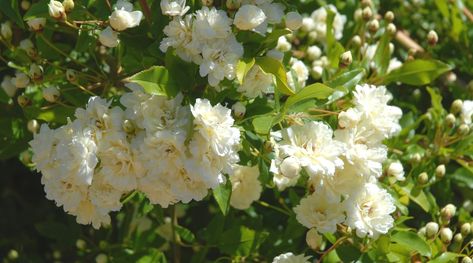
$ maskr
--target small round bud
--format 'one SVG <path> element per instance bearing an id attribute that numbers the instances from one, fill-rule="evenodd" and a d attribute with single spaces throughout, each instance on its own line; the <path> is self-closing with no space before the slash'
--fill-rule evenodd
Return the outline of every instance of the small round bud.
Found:
<path id="1" fill-rule="evenodd" d="M 244 104 L 240 102 L 236 102 L 232 107 L 233 112 L 235 117 L 238 119 L 243 118 L 246 112 L 246 108 Z"/>
<path id="2" fill-rule="evenodd" d="M 30 104 L 30 102 L 31 102 L 29 98 L 24 95 L 21 95 L 17 97 L 17 101 L 20 106 L 23 107 L 24 107 Z"/>
<path id="3" fill-rule="evenodd" d="M 214 2 L 213 0 L 201 0 L 202 5 L 205 6 L 209 7 L 213 6 Z"/>
<path id="4" fill-rule="evenodd" d="M 29 131 L 34 134 L 35 133 L 39 130 L 39 124 L 37 120 L 33 119 L 28 121 L 27 126 L 28 131 Z"/>
<path id="5" fill-rule="evenodd" d="M 416 153 L 412 155 L 411 158 L 411 162 L 415 163 L 419 163 L 422 159 L 421 155 L 418 153 Z"/>
<path id="6" fill-rule="evenodd" d="M 298 159 L 294 157 L 290 156 L 283 160 L 281 164 L 280 165 L 280 172 L 281 172 L 283 176 L 290 178 L 295 178 L 299 173 L 301 169 L 301 166 Z"/>
<path id="7" fill-rule="evenodd" d="M 374 20 L 369 21 L 367 25 L 368 27 L 369 32 L 373 34 L 377 32 L 379 28 L 379 24 L 378 20 L 374 19 Z"/>
<path id="8" fill-rule="evenodd" d="M 42 95 L 43 93 L 43 98 L 47 101 L 53 103 L 57 101 L 58 100 L 60 96 L 60 92 L 58 88 L 56 87 L 48 87 L 44 89 L 43 88 Z"/>
<path id="9" fill-rule="evenodd" d="M 26 11 L 27 10 L 31 7 L 31 5 L 30 1 L 26 0 L 22 0 L 20 5 L 22 9 L 22 10 Z"/>
<path id="10" fill-rule="evenodd" d="M 453 237 L 453 233 L 451 229 L 447 228 L 442 228 L 440 231 L 440 238 L 443 243 L 446 244 L 450 243 Z"/>
<path id="11" fill-rule="evenodd" d="M 442 165 L 437 166 L 435 172 L 436 177 L 439 178 L 439 179 L 444 177 L 446 172 L 446 168 L 444 164 L 440 164 Z"/>
<path id="12" fill-rule="evenodd" d="M 107 241 L 103 240 L 102 240 L 100 241 L 99 242 L 99 248 L 102 250 L 106 250 L 108 246 L 108 245 Z"/>
<path id="13" fill-rule="evenodd" d="M 463 101 L 459 99 L 455 99 L 451 105 L 451 107 L 450 112 L 454 114 L 456 114 L 460 112 L 461 112 L 463 105 Z"/>
<path id="14" fill-rule="evenodd" d="M 354 19 L 355 21 L 359 21 L 361 20 L 363 15 L 362 13 L 363 13 L 362 9 L 359 8 L 355 10 L 354 15 Z"/>
<path id="15" fill-rule="evenodd" d="M 273 151 L 274 147 L 274 143 L 271 141 L 265 141 L 263 147 L 264 151 L 267 153 L 269 153 Z"/>
<path id="16" fill-rule="evenodd" d="M 352 55 L 351 51 L 347 51 L 343 53 L 340 58 L 340 63 L 341 61 L 342 66 L 349 66 L 353 61 Z"/>
<path id="17" fill-rule="evenodd" d="M 50 16 L 55 19 L 60 20 L 65 18 L 66 16 L 65 9 L 62 3 L 58 1 L 54 0 L 51 0 L 48 5 L 48 11 Z"/>
<path id="18" fill-rule="evenodd" d="M 313 228 L 309 230 L 306 235 L 306 242 L 309 247 L 313 250 L 315 251 L 319 250 L 322 244 L 323 240 L 322 236 L 318 234 L 318 233 L 315 228 Z"/>
<path id="19" fill-rule="evenodd" d="M 77 72 L 75 70 L 71 69 L 67 69 L 66 72 L 66 78 L 69 82 L 73 83 L 77 81 Z"/>
<path id="20" fill-rule="evenodd" d="M 426 226 L 422 227 L 418 230 L 417 234 L 420 236 L 426 237 L 426 227 L 424 227 Z"/>
<path id="21" fill-rule="evenodd" d="M 35 32 L 40 32 L 44 29 L 46 22 L 46 18 L 34 18 L 32 19 L 28 19 L 27 22 L 29 29 Z"/>
<path id="22" fill-rule="evenodd" d="M 22 152 L 19 157 L 21 162 L 26 165 L 30 165 L 32 162 L 32 152 L 31 152 L 27 150 L 23 152 Z"/>
<path id="23" fill-rule="evenodd" d="M 396 161 L 394 162 L 392 162 L 388 167 L 388 168 L 387 172 L 388 176 L 392 176 L 392 177 L 396 178 L 397 181 L 403 181 L 405 180 L 404 173 L 405 175 L 404 169 L 401 163 L 402 162 Z"/>
<path id="24" fill-rule="evenodd" d="M 456 122 L 456 117 L 452 114 L 451 113 L 447 115 L 445 119 L 445 122 L 448 128 L 449 126 L 450 128 L 454 126 Z"/>
<path id="25" fill-rule="evenodd" d="M 454 235 L 453 240 L 455 243 L 462 243 L 464 238 L 463 239 L 463 235 L 460 233 L 458 233 Z"/>
<path id="26" fill-rule="evenodd" d="M 452 84 L 457 81 L 457 76 L 454 72 L 450 72 L 446 74 L 445 80 L 446 84 Z"/>
<path id="27" fill-rule="evenodd" d="M 107 255 L 106 255 L 102 253 L 101 253 L 97 255 L 95 259 L 95 262 L 98 263 L 106 263 L 108 262 L 108 258 Z"/>
<path id="28" fill-rule="evenodd" d="M 461 263 L 473 263 L 473 261 L 470 257 L 466 256 L 462 258 Z"/>
<path id="29" fill-rule="evenodd" d="M 227 9 L 233 11 L 233 10 L 237 10 L 241 5 L 241 1 L 237 0 L 227 0 L 226 3 L 226 5 Z"/>
<path id="30" fill-rule="evenodd" d="M 370 0 L 362 0 L 361 2 L 361 6 L 363 7 L 367 7 L 372 6 L 372 1 Z"/>
<path id="31" fill-rule="evenodd" d="M 317 59 L 322 55 L 322 51 L 318 46 L 314 45 L 309 47 L 308 48 L 306 52 L 307 56 L 307 58 L 311 61 L 313 61 Z"/>
<path id="32" fill-rule="evenodd" d="M 34 64 L 31 64 L 29 72 L 30 77 L 35 81 L 41 80 L 43 75 L 43 71 L 42 67 L 37 65 L 33 63 Z"/>
<path id="33" fill-rule="evenodd" d="M 80 239 L 79 238 L 76 242 L 76 245 L 77 249 L 82 250 L 84 250 L 85 249 L 87 244 L 86 243 L 84 240 Z"/>
<path id="34" fill-rule="evenodd" d="M 428 32 L 427 38 L 428 44 L 432 46 L 436 45 L 438 41 L 438 37 L 437 33 L 433 30 L 432 30 Z"/>
<path id="35" fill-rule="evenodd" d="M 420 90 L 421 89 L 415 89 L 412 94 L 412 95 L 414 98 L 414 99 L 418 100 L 420 99 L 422 94 Z"/>
<path id="36" fill-rule="evenodd" d="M 372 17 L 373 16 L 372 9 L 369 7 L 365 7 L 362 11 L 362 17 L 365 21 L 369 21 Z"/>
<path id="37" fill-rule="evenodd" d="M 395 17 L 394 13 L 391 11 L 387 11 L 385 14 L 384 19 L 388 22 L 390 22 L 394 21 Z"/>
<path id="38" fill-rule="evenodd" d="M 446 206 L 441 209 L 440 214 L 443 219 L 445 219 L 449 220 L 455 215 L 456 211 L 456 207 L 452 204 L 447 204 Z"/>
<path id="39" fill-rule="evenodd" d="M 302 16 L 297 12 L 291 11 L 293 12 L 288 12 L 286 15 L 285 21 L 286 27 L 292 30 L 296 30 L 300 28 L 302 25 Z"/>
<path id="40" fill-rule="evenodd" d="M 122 124 L 122 126 L 123 130 L 127 133 L 134 133 L 135 131 L 135 126 L 133 122 L 131 120 L 125 119 Z"/>
<path id="41" fill-rule="evenodd" d="M 471 230 L 471 224 L 469 223 L 464 223 L 463 225 L 462 223 L 461 230 L 462 235 L 467 236 L 470 234 Z"/>
<path id="42" fill-rule="evenodd" d="M 73 0 L 64 0 L 62 3 L 63 6 L 65 10 L 65 12 L 69 13 L 70 12 L 73 10 L 75 5 Z"/>
<path id="43" fill-rule="evenodd" d="M 424 185 L 428 183 L 429 179 L 429 177 L 427 173 L 424 172 L 420 174 L 419 175 L 417 179 L 417 180 L 420 185 Z"/>
<path id="44" fill-rule="evenodd" d="M 430 222 L 425 225 L 426 230 L 426 237 L 429 239 L 434 238 L 437 234 L 439 230 L 439 225 L 435 222 Z"/>
<path id="45" fill-rule="evenodd" d="M 352 43 L 356 46 L 358 47 L 361 46 L 361 37 L 359 35 L 355 35 L 352 39 Z"/>
<path id="46" fill-rule="evenodd" d="M 62 256 L 61 251 L 57 250 L 54 250 L 52 255 L 54 259 L 61 259 Z"/>
<path id="47" fill-rule="evenodd" d="M 14 249 L 11 249 L 8 253 L 8 259 L 13 260 L 14 260 L 18 259 L 19 255 L 18 251 Z"/>
<path id="48" fill-rule="evenodd" d="M 386 32 L 387 31 L 389 35 L 395 35 L 397 30 L 396 26 L 392 23 L 389 23 L 386 28 Z"/>
<path id="49" fill-rule="evenodd" d="M 458 127 L 458 131 L 457 131 L 460 136 L 464 136 L 469 134 L 470 130 L 469 126 L 466 124 L 462 124 Z"/>

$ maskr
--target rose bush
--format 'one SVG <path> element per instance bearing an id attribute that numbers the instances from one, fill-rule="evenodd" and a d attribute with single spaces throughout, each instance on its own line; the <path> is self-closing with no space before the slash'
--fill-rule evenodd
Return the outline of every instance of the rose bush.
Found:
<path id="1" fill-rule="evenodd" d="M 4 262 L 295 262 L 473 262 L 472 240 L 473 136 L 471 132 L 473 109 L 472 24 L 471 1 L 326 1 L 230 0 L 196 1 L 174 0 L 150 1 L 38 0 L 1 0 L 1 25 L 0 156 L 5 173 L 0 177 L 3 213 L 0 252 Z"/>

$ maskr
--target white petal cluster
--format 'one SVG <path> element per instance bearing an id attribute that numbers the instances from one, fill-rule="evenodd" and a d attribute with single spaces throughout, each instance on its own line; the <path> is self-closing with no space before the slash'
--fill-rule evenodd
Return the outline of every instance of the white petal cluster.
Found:
<path id="1" fill-rule="evenodd" d="M 329 177 L 334 175 L 337 168 L 343 168 L 343 162 L 340 156 L 344 149 L 343 143 L 333 140 L 333 131 L 329 126 L 323 123 L 312 121 L 301 126 L 295 125 L 281 131 L 272 135 L 276 143 L 275 147 L 276 159 L 272 161 L 271 170 L 274 174 L 274 182 L 281 191 L 289 186 L 295 185 L 300 175 L 299 172 L 302 168 L 314 180 L 319 177 Z"/>
<path id="2" fill-rule="evenodd" d="M 32 19 L 28 19 L 27 22 L 28 25 L 31 30 L 35 31 L 39 31 L 43 30 L 44 27 L 46 23 L 46 18 L 34 18 Z"/>
<path id="3" fill-rule="evenodd" d="M 287 253 L 285 253 L 278 256 L 273 259 L 272 263 L 309 263 L 310 257 L 311 256 L 305 256 L 304 254 L 298 255 L 294 255 L 293 253 L 289 252 Z"/>
<path id="4" fill-rule="evenodd" d="M 233 23 L 238 29 L 243 30 L 255 30 L 259 26 L 266 20 L 266 16 L 262 9 L 254 5 L 247 4 L 240 7 L 235 15 Z"/>
<path id="5" fill-rule="evenodd" d="M 251 98 L 261 97 L 265 94 L 270 92 L 272 87 L 273 81 L 273 76 L 264 72 L 258 65 L 254 65 L 248 72 L 245 76 L 242 85 L 238 86 L 237 91 L 245 95 L 246 97 Z"/>
<path id="6" fill-rule="evenodd" d="M 182 95 L 170 100 L 165 97 L 146 94 L 138 88 L 122 96 L 121 102 L 125 109 L 118 107 L 111 107 L 111 103 L 98 97 L 91 97 L 85 109 L 80 108 L 75 111 L 75 120 L 54 130 L 44 124 L 30 143 L 34 154 L 33 159 L 37 170 L 43 172 L 42 181 L 48 199 L 53 200 L 67 212 L 77 217 L 77 222 L 84 224 L 91 224 L 96 228 L 110 223 L 109 212 L 121 209 L 121 197 L 133 190 L 140 190 L 148 196 L 152 203 L 159 204 L 164 207 L 180 201 L 200 200 L 206 196 L 209 189 L 217 187 L 224 179 L 222 173 L 228 173 L 237 161 L 240 134 L 238 129 L 233 127 L 233 120 L 228 109 L 220 105 L 213 106 L 206 100 L 199 100 L 192 106 L 181 106 Z"/>
<path id="7" fill-rule="evenodd" d="M 182 16 L 189 11 L 190 7 L 186 5 L 186 0 L 162 0 L 160 3 L 161 10 L 163 14 L 163 15 L 172 16 L 170 17 L 178 16 Z"/>
<path id="8" fill-rule="evenodd" d="M 301 61 L 297 59 L 293 58 L 292 58 L 290 62 L 291 66 L 290 70 L 287 74 L 288 85 L 296 92 L 305 87 L 307 81 L 309 77 L 309 71 L 305 64 Z"/>
<path id="9" fill-rule="evenodd" d="M 464 100 L 462 106 L 460 115 L 462 123 L 469 125 L 472 123 L 473 111 L 473 101 L 471 100 Z"/>
<path id="10" fill-rule="evenodd" d="M 396 161 L 394 162 L 392 162 L 388 167 L 387 173 L 389 176 L 393 176 L 397 181 L 403 181 L 405 180 L 404 173 L 405 175 L 404 169 L 401 163 L 402 162 Z"/>
<path id="11" fill-rule="evenodd" d="M 252 5 L 256 7 L 261 10 L 264 14 L 265 18 L 263 22 L 258 25 L 254 30 L 265 36 L 269 25 L 281 23 L 284 15 L 285 6 L 280 3 L 274 3 L 273 0 L 242 0 L 242 7 L 246 5 Z M 259 14 L 259 17 L 262 18 L 262 14 Z"/>
<path id="12" fill-rule="evenodd" d="M 309 32 L 313 32 L 314 38 L 319 41 L 325 41 L 327 33 L 327 24 L 326 22 L 328 14 L 327 13 L 327 9 L 335 13 L 335 15 L 332 26 L 334 36 L 337 40 L 342 38 L 344 26 L 347 20 L 346 16 L 339 14 L 335 6 L 331 4 L 325 7 L 321 7 L 313 12 L 310 17 L 311 21 L 307 19 L 303 23 L 302 30 Z"/>
<path id="13" fill-rule="evenodd" d="M 262 186 L 258 179 L 259 174 L 259 170 L 257 166 L 249 167 L 237 165 L 230 176 L 230 180 L 232 185 L 232 192 L 230 202 L 231 206 L 237 209 L 243 210 L 249 208 L 252 202 L 259 199 L 262 191 Z"/>
<path id="14" fill-rule="evenodd" d="M 118 46 L 119 42 L 118 36 L 118 32 L 115 31 L 109 26 L 100 32 L 99 36 L 99 40 L 101 44 L 107 47 L 112 48 Z"/>

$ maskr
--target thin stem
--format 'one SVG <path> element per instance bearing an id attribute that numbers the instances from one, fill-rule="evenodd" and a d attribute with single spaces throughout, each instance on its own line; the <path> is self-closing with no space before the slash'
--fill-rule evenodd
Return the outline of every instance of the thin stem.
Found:
<path id="1" fill-rule="evenodd" d="M 124 204 L 130 201 L 138 192 L 135 190 L 132 192 L 121 201 L 122 204 Z"/>
<path id="2" fill-rule="evenodd" d="M 147 0 L 139 0 L 140 5 L 142 9 L 146 19 L 148 22 L 149 24 L 151 21 L 151 12 L 147 2 L 145 1 Z"/>
<path id="3" fill-rule="evenodd" d="M 264 207 L 273 209 L 274 210 L 282 213 L 288 216 L 292 215 L 291 214 L 285 210 L 280 208 L 267 203 L 263 201 L 258 200 L 257 202 L 256 200 L 256 203 Z"/>
<path id="4" fill-rule="evenodd" d="M 83 91 L 93 96 L 97 96 L 98 95 L 93 92 L 87 89 L 81 85 L 80 84 L 76 84 L 77 87 Z"/>
<path id="5" fill-rule="evenodd" d="M 327 250 L 323 253 L 317 262 L 320 263 L 321 263 L 324 257 L 339 246 L 340 245 L 346 240 L 349 238 L 347 237 L 346 236 L 339 239 Z"/>
<path id="6" fill-rule="evenodd" d="M 177 246 L 176 227 L 177 219 L 176 208 L 174 204 L 171 209 L 171 213 L 172 221 L 171 219 L 172 236 L 173 242 L 172 246 L 174 261 L 175 263 L 179 263 L 180 261 L 180 252 L 178 244 Z"/>

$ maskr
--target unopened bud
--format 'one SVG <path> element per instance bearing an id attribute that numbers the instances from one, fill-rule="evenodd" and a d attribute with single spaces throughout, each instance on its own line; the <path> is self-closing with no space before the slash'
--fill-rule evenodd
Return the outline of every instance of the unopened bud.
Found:
<path id="1" fill-rule="evenodd" d="M 66 17 L 65 9 L 62 3 L 58 1 L 54 0 L 51 0 L 48 5 L 48 11 L 50 16 L 58 20 L 63 19 Z"/>
<path id="2" fill-rule="evenodd" d="M 359 21 L 361 20 L 363 15 L 362 13 L 363 13 L 362 9 L 359 8 L 355 10 L 354 15 L 354 19 L 355 21 Z"/>
<path id="3" fill-rule="evenodd" d="M 437 44 L 438 40 L 438 36 L 436 32 L 433 30 L 429 31 L 429 32 L 427 36 L 427 40 L 429 44 L 429 45 L 433 46 Z"/>
<path id="4" fill-rule="evenodd" d="M 368 30 L 373 34 L 377 32 L 379 28 L 379 24 L 378 20 L 374 19 L 370 21 L 369 21 L 367 25 L 368 26 Z"/>
<path id="5" fill-rule="evenodd" d="M 238 119 L 243 118 L 246 112 L 246 108 L 244 104 L 240 102 L 236 102 L 232 107 L 233 112 L 235 117 Z"/>
<path id="6" fill-rule="evenodd" d="M 451 72 L 447 73 L 447 74 L 445 78 L 446 83 L 449 84 L 454 84 L 452 83 L 456 82 L 457 78 L 457 76 L 454 72 Z"/>
<path id="7" fill-rule="evenodd" d="M 447 204 L 446 206 L 441 209 L 440 214 L 443 220 L 444 219 L 448 219 L 445 221 L 449 220 L 455 215 L 456 211 L 456 207 L 452 204 Z"/>
<path id="8" fill-rule="evenodd" d="M 24 95 L 21 95 L 17 97 L 17 101 L 20 106 L 23 107 L 24 107 L 30 104 L 30 99 Z"/>
<path id="9" fill-rule="evenodd" d="M 364 7 L 368 7 L 372 5 L 372 1 L 370 0 L 362 0 L 361 2 L 361 6 Z"/>
<path id="10" fill-rule="evenodd" d="M 214 1 L 212 0 L 201 0 L 201 2 L 203 6 L 207 6 L 208 7 L 213 6 Z"/>
<path id="11" fill-rule="evenodd" d="M 396 26 L 392 23 L 389 23 L 386 28 L 386 32 L 387 31 L 389 35 L 395 35 L 397 30 Z"/>
<path id="12" fill-rule="evenodd" d="M 101 253 L 97 255 L 95 259 L 95 262 L 98 263 L 106 263 L 108 262 L 108 258 L 107 255 L 106 255 L 102 253 Z"/>
<path id="13" fill-rule="evenodd" d="M 40 32 L 44 29 L 46 22 L 46 18 L 35 18 L 27 20 L 27 23 L 30 29 L 31 30 L 36 32 Z"/>
<path id="14" fill-rule="evenodd" d="M 451 229 L 447 228 L 442 228 L 440 231 L 440 238 L 443 243 L 446 244 L 450 243 L 453 237 L 453 233 Z"/>
<path id="15" fill-rule="evenodd" d="M 73 10 L 75 5 L 73 0 L 64 0 L 62 4 L 65 10 L 65 12 L 69 12 L 68 13 L 72 11 Z"/>
<path id="16" fill-rule="evenodd" d="M 451 128 L 452 127 L 455 125 L 456 121 L 456 117 L 451 113 L 447 115 L 445 119 L 446 126 Z"/>
<path id="17" fill-rule="evenodd" d="M 421 89 L 415 89 L 412 94 L 412 95 L 414 98 L 414 99 L 418 100 L 420 99 L 422 94 L 420 90 Z"/>
<path id="18" fill-rule="evenodd" d="M 429 239 L 434 238 L 437 234 L 439 230 L 439 225 L 435 222 L 430 222 L 426 224 L 426 237 Z"/>
<path id="19" fill-rule="evenodd" d="M 418 230 L 417 234 L 420 236 L 426 237 L 426 227 L 424 227 L 426 226 L 422 227 Z"/>
<path id="20" fill-rule="evenodd" d="M 463 101 L 459 99 L 455 99 L 451 105 L 451 107 L 450 112 L 454 114 L 456 114 L 460 112 L 461 112 L 463 105 Z"/>
<path id="21" fill-rule="evenodd" d="M 370 7 L 365 7 L 362 11 L 362 17 L 365 21 L 369 21 L 371 19 L 373 15 L 372 11 Z"/>
<path id="22" fill-rule="evenodd" d="M 27 124 L 27 128 L 30 132 L 34 134 L 35 133 L 37 132 L 39 128 L 39 124 L 37 120 L 33 119 L 31 120 L 29 120 Z"/>
<path id="23" fill-rule="evenodd" d="M 385 14 L 384 19 L 388 22 L 390 22 L 394 21 L 395 17 L 394 13 L 391 11 L 387 11 Z"/>
<path id="24" fill-rule="evenodd" d="M 357 35 L 355 35 L 352 39 L 353 44 L 358 47 L 361 46 L 361 37 Z"/>
<path id="25" fill-rule="evenodd" d="M 43 75 L 43 71 L 42 67 L 35 64 L 31 64 L 29 72 L 30 77 L 35 81 L 41 80 Z"/>
<path id="26" fill-rule="evenodd" d="M 26 11 L 27 10 L 31 7 L 31 5 L 30 1 L 26 0 L 22 0 L 20 5 L 22 9 L 22 10 Z"/>
<path id="27" fill-rule="evenodd" d="M 463 225 L 462 223 L 461 230 L 462 235 L 467 236 L 470 234 L 471 230 L 471 224 L 469 223 L 464 223 Z"/>
<path id="28" fill-rule="evenodd" d="M 233 11 L 233 10 L 237 10 L 241 5 L 241 1 L 237 0 L 227 0 L 226 3 L 226 5 L 227 9 Z"/>
<path id="29" fill-rule="evenodd" d="M 86 242 L 84 240 L 80 239 L 79 238 L 76 242 L 76 245 L 77 249 L 82 250 L 84 250 L 86 247 Z"/>
<path id="30" fill-rule="evenodd" d="M 66 72 L 66 78 L 69 82 L 73 83 L 77 81 L 77 72 L 75 70 L 71 69 L 67 69 Z"/>
<path id="31" fill-rule="evenodd" d="M 410 161 L 411 159 L 411 162 L 415 163 L 419 163 L 422 159 L 421 155 L 418 153 L 416 153 L 412 155 Z"/>
<path id="32" fill-rule="evenodd" d="M 461 263 L 473 263 L 473 261 L 470 257 L 466 256 L 462 258 Z"/>
<path id="33" fill-rule="evenodd" d="M 469 134 L 470 130 L 469 126 L 466 124 L 462 124 L 458 127 L 458 131 L 457 131 L 460 136 L 464 136 Z"/>
<path id="34" fill-rule="evenodd" d="M 322 244 L 323 240 L 322 236 L 318 234 L 318 233 L 315 228 L 313 228 L 309 230 L 306 235 L 306 240 L 307 244 L 311 249 L 315 251 L 319 250 Z"/>
<path id="35" fill-rule="evenodd" d="M 424 172 L 420 174 L 419 175 L 417 179 L 417 180 L 420 185 L 424 185 L 429 181 L 429 177 L 427 173 Z"/>
<path id="36" fill-rule="evenodd" d="M 60 92 L 58 88 L 56 87 L 46 87 L 48 88 L 44 88 L 42 92 L 43 98 L 47 101 L 52 103 L 56 102 L 59 98 L 60 96 Z"/>
<path id="37" fill-rule="evenodd" d="M 340 58 L 340 61 L 343 66 L 349 66 L 353 61 L 352 55 L 351 51 L 347 51 L 343 53 Z"/>
<path id="38" fill-rule="evenodd" d="M 266 153 L 269 153 L 273 151 L 274 147 L 274 143 L 271 141 L 265 141 L 263 145 L 263 148 Z"/>
<path id="39" fill-rule="evenodd" d="M 19 255 L 19 254 L 16 250 L 12 249 L 8 252 L 8 256 L 7 256 L 9 260 L 14 260 L 18 259 Z"/>
<path id="40" fill-rule="evenodd" d="M 29 151 L 29 150 L 25 150 L 27 151 L 22 152 L 19 157 L 21 162 L 26 165 L 28 165 L 32 164 L 32 152 Z"/>
<path id="41" fill-rule="evenodd" d="M 444 177 L 446 172 L 446 168 L 444 164 L 440 164 L 442 165 L 437 166 L 435 172 L 436 177 L 439 178 L 439 179 Z"/>
<path id="42" fill-rule="evenodd" d="M 283 160 L 281 164 L 280 165 L 280 172 L 281 172 L 283 176 L 290 178 L 295 178 L 299 173 L 301 169 L 301 166 L 298 159 L 294 157 L 290 156 Z"/>
<path id="43" fill-rule="evenodd" d="M 125 119 L 122 124 L 122 126 L 123 130 L 127 133 L 134 133 L 135 129 L 135 125 L 134 124 L 131 120 Z"/>
<path id="44" fill-rule="evenodd" d="M 464 238 L 463 239 L 463 235 L 460 233 L 458 233 L 454 235 L 453 240 L 455 243 L 462 243 Z"/>

